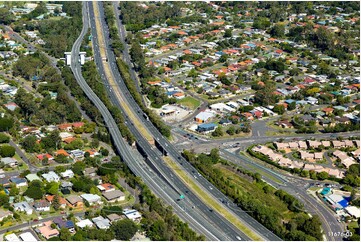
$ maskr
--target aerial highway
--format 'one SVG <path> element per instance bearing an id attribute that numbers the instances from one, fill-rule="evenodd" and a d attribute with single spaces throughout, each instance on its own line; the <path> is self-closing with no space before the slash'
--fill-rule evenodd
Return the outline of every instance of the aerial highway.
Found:
<path id="1" fill-rule="evenodd" d="M 173 207 L 174 211 L 181 219 L 185 221 L 200 234 L 204 234 L 208 240 L 226 240 L 231 238 L 225 236 L 206 219 L 201 216 L 196 216 L 192 213 L 197 213 L 197 210 L 187 210 L 186 205 L 187 199 L 179 203 L 175 202 L 179 195 L 178 193 L 171 188 L 151 169 L 149 167 L 135 150 L 131 149 L 122 137 L 115 121 L 107 108 L 88 85 L 81 74 L 81 67 L 79 61 L 79 51 L 81 43 L 89 27 L 89 22 L 87 4 L 83 4 L 83 28 L 81 34 L 74 44 L 72 50 L 72 63 L 71 68 L 79 84 L 90 100 L 94 103 L 101 113 L 112 137 L 115 146 L 118 152 L 129 167 L 136 175 L 142 177 L 143 180 L 156 195 L 161 198 Z M 195 218 L 199 218 L 202 220 L 200 224 Z"/>
<path id="2" fill-rule="evenodd" d="M 212 197 L 212 199 L 219 203 L 222 207 L 226 209 L 249 228 L 251 228 L 257 235 L 269 240 L 280 240 L 280 239 L 250 216 L 245 212 L 238 208 L 233 210 L 221 202 L 227 203 L 225 202 L 231 203 L 233 207 L 238 207 L 229 200 L 224 194 L 217 190 L 214 186 L 201 176 L 196 175 L 196 171 L 173 147 L 169 150 L 170 146 L 172 146 L 159 132 L 153 125 L 151 122 L 144 117 L 144 114 L 130 94 L 122 80 L 118 70 L 115 64 L 115 56 L 111 51 L 106 27 L 101 27 L 105 32 L 107 43 L 107 58 L 112 69 L 112 73 L 117 81 L 117 85 L 113 84 L 109 84 L 113 91 L 119 86 L 121 89 L 122 93 L 125 93 L 124 101 L 129 103 L 129 106 L 137 110 L 136 114 L 138 119 L 151 131 L 154 138 L 171 157 L 184 167 L 181 168 L 188 173 L 191 179 L 193 179 L 201 185 L 201 189 L 208 192 Z M 164 164 L 161 159 L 154 159 L 152 160 L 160 165 L 157 166 L 165 172 L 163 173 L 168 175 L 168 179 L 177 180 L 178 176 L 170 176 L 173 172 Z M 194 195 L 188 191 L 187 197 L 190 198 Z M 153 152 L 152 147 L 145 149 L 150 152 Z M 136 129 L 131 131 L 134 133 L 138 132 Z M 139 138 L 142 138 L 140 134 Z M 197 200 L 197 197 L 193 198 Z M 104 21 L 102 21 L 104 26 Z"/>
<path id="3" fill-rule="evenodd" d="M 201 176 L 195 176 L 195 168 L 183 158 L 173 145 L 165 138 L 159 132 L 150 121 L 145 118 L 143 112 L 132 97 L 129 92 L 124 82 L 118 81 L 122 79 L 121 78 L 116 66 L 111 64 L 116 61 L 114 55 L 108 52 L 109 54 L 108 59 L 111 65 L 113 72 L 116 77 L 117 83 L 121 90 L 125 95 L 124 97 L 129 104 L 129 106 L 135 109 L 137 117 L 147 128 L 152 134 L 155 139 L 166 152 L 185 170 L 192 179 L 196 179 L 196 182 L 215 199 L 220 203 L 221 200 L 228 203 L 232 205 L 232 207 L 238 207 L 232 201 L 209 182 L 208 180 Z M 221 205 L 225 207 L 233 213 L 237 215 L 240 220 L 258 234 L 268 240 L 281 240 L 279 238 L 245 212 L 238 208 L 237 210 L 232 210 L 228 207 L 223 204 Z M 127 65 L 131 66 L 130 61 Z M 107 34 L 104 35 L 108 38 Z M 119 21 L 119 18 L 115 18 Z"/>
<path id="4" fill-rule="evenodd" d="M 194 218 L 199 219 L 202 224 L 204 220 L 203 216 L 205 216 L 209 221 L 220 229 L 226 234 L 226 238 L 235 240 L 239 237 L 245 240 L 249 240 L 250 239 L 230 223 L 203 203 L 199 198 L 192 193 L 176 175 L 167 179 L 166 177 L 173 173 L 167 166 L 164 166 L 160 153 L 154 150 L 134 126 L 131 120 L 125 115 L 125 119 L 131 131 L 137 139 L 137 146 L 142 148 L 142 153 L 146 153 L 146 160 L 148 161 L 148 165 L 152 165 L 157 171 L 157 175 L 164 177 L 164 179 L 169 181 L 180 191 L 186 195 L 186 199 L 184 199 L 184 205 L 189 207 L 188 213 L 194 213 Z M 120 81 L 121 79 L 119 72 L 114 71 L 118 69 L 115 64 L 113 67 L 112 63 L 115 63 L 115 57 L 110 48 L 109 41 L 107 45 L 106 50 L 108 62 L 104 62 L 100 55 L 100 47 L 97 29 L 93 27 L 96 26 L 96 19 L 104 21 L 102 9 L 102 6 L 95 6 L 100 9 L 99 14 L 102 17 L 91 17 L 93 40 L 95 48 L 95 59 L 100 73 L 104 80 L 108 83 L 110 79 L 114 81 L 114 79 Z M 108 84 L 110 89 L 109 92 L 112 102 L 122 108 L 119 102 L 119 91 L 114 86 Z M 106 73 L 106 64 L 109 64 L 112 69 L 111 73 Z M 107 36 L 107 28 L 104 22 L 103 25 L 100 29 L 104 31 Z M 89 4 L 90 14 L 93 14 L 93 5 Z"/>

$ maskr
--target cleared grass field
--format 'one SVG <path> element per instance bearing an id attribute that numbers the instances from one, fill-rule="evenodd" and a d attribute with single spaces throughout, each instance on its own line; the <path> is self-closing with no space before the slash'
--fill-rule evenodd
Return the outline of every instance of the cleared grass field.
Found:
<path id="1" fill-rule="evenodd" d="M 192 109 L 196 109 L 200 104 L 200 101 L 190 96 L 186 96 L 188 97 L 184 97 L 183 99 L 177 100 L 177 104 L 183 105 Z"/>
<path id="2" fill-rule="evenodd" d="M 289 211 L 286 204 L 279 199 L 279 198 L 272 194 L 266 195 L 263 191 L 262 187 L 259 183 L 251 182 L 243 178 L 237 174 L 228 167 L 219 163 L 213 166 L 221 171 L 223 177 L 227 177 L 237 188 L 238 192 L 243 195 L 252 194 L 252 196 L 256 198 L 266 205 L 270 207 L 276 208 L 286 219 L 292 217 L 292 212 Z"/>
<path id="3" fill-rule="evenodd" d="M 234 224 L 237 228 L 243 232 L 249 237 L 253 240 L 258 240 L 256 241 L 264 240 L 261 238 L 247 227 L 239 221 L 239 219 L 218 203 L 207 193 L 190 179 L 188 177 L 184 170 L 183 170 L 174 162 L 168 157 L 163 158 L 167 163 L 173 170 L 192 191 L 196 193 L 199 198 L 210 207 L 216 211 L 230 222 Z"/>

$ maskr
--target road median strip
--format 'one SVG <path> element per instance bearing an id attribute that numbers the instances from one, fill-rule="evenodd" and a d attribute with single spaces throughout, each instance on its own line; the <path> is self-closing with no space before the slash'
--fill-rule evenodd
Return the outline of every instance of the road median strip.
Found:
<path id="1" fill-rule="evenodd" d="M 186 185 L 206 204 L 217 212 L 244 233 L 250 238 L 255 241 L 262 241 L 263 239 L 261 238 L 243 224 L 239 220 L 236 216 L 232 214 L 219 204 L 208 194 L 203 190 L 191 179 L 187 175 L 185 171 L 180 168 L 178 164 L 173 161 L 170 157 L 164 157 L 164 159 L 168 165 Z"/>
<path id="2" fill-rule="evenodd" d="M 139 120 L 130 109 L 123 98 L 121 96 L 117 85 L 111 73 L 111 71 L 108 64 L 103 63 L 103 65 L 105 73 L 110 85 L 114 87 L 114 92 L 120 102 L 120 104 L 123 108 L 129 117 L 140 132 L 148 141 L 152 141 L 154 139 L 153 138 L 147 129 L 143 127 L 143 126 Z M 106 58 L 105 48 L 104 46 L 105 42 L 104 40 L 102 31 L 100 31 L 101 27 L 98 16 L 99 17 L 97 4 L 94 4 L 94 13 L 95 17 L 96 29 L 98 37 L 98 42 L 99 46 L 100 54 L 102 58 Z"/>

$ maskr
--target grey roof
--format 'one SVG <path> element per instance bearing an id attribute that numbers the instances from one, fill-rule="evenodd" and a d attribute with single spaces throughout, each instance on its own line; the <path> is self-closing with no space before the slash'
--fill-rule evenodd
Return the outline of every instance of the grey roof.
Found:
<path id="1" fill-rule="evenodd" d="M 1 162 L 2 162 L 6 165 L 13 163 L 17 163 L 17 160 L 13 158 L 9 157 L 3 157 L 5 158 L 1 158 Z"/>
<path id="2" fill-rule="evenodd" d="M 16 208 L 22 211 L 25 211 L 32 210 L 32 209 L 28 203 L 26 202 L 21 202 L 13 204 L 14 208 L 16 209 Z"/>
<path id="3" fill-rule="evenodd" d="M 103 196 L 108 200 L 112 200 L 118 198 L 125 195 L 124 194 L 124 193 L 119 190 L 113 190 L 115 191 L 110 191 L 103 193 Z"/>
<path id="4" fill-rule="evenodd" d="M 39 201 L 34 203 L 34 207 L 37 208 L 50 207 L 50 203 L 45 200 L 41 200 Z"/>
<path id="5" fill-rule="evenodd" d="M 109 228 L 110 224 L 110 223 L 109 219 L 105 218 L 104 218 L 101 216 L 97 217 L 96 217 L 91 220 L 96 224 L 96 226 L 100 229 L 105 229 Z"/>
<path id="6" fill-rule="evenodd" d="M 69 203 L 73 205 L 74 204 L 78 202 L 82 202 L 82 198 L 76 195 L 71 195 L 67 197 L 66 198 L 66 199 Z"/>
<path id="7" fill-rule="evenodd" d="M 125 217 L 124 215 L 121 216 L 115 213 L 111 214 L 110 214 L 106 216 L 111 222 L 119 220 Z"/>
<path id="8" fill-rule="evenodd" d="M 7 216 L 9 216 L 13 214 L 11 211 L 7 211 L 7 210 L 0 209 L 0 218 Z"/>

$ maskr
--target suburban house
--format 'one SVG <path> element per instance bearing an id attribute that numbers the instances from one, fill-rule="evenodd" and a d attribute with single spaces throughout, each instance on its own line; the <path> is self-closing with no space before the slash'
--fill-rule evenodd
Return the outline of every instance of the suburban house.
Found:
<path id="1" fill-rule="evenodd" d="M 11 211 L 7 211 L 7 210 L 0 209 L 0 222 L 4 219 L 8 217 L 13 216 L 13 213 Z"/>
<path id="2" fill-rule="evenodd" d="M 63 220 L 62 218 L 58 217 L 56 217 L 53 221 L 57 226 L 60 229 L 64 228 L 68 229 L 71 233 L 75 232 L 75 226 L 73 222 L 74 221 L 68 220 Z"/>
<path id="3" fill-rule="evenodd" d="M 136 210 L 129 209 L 125 209 L 124 208 L 123 213 L 127 218 L 132 220 L 135 221 L 140 221 L 141 217 L 142 217 L 140 213 Z"/>
<path id="4" fill-rule="evenodd" d="M 45 173 L 41 176 L 48 182 L 58 182 L 60 181 L 60 177 L 53 171 L 49 171 L 51 172 Z"/>
<path id="5" fill-rule="evenodd" d="M 78 227 L 83 229 L 84 228 L 88 227 L 89 228 L 93 227 L 95 225 L 88 219 L 83 219 L 85 220 L 81 220 L 75 224 L 77 225 L 75 226 L 79 226 Z"/>
<path id="6" fill-rule="evenodd" d="M 65 209 L 67 205 L 66 199 L 60 196 L 58 196 L 60 205 L 60 209 L 61 208 Z M 55 195 L 46 195 L 45 199 L 46 199 L 51 205 L 54 199 Z"/>
<path id="7" fill-rule="evenodd" d="M 101 195 L 103 195 L 103 197 L 105 197 L 108 202 L 112 202 L 123 201 L 125 200 L 125 194 L 119 190 L 115 190 L 111 191 L 105 192 Z"/>
<path id="8" fill-rule="evenodd" d="M 0 162 L 4 164 L 6 166 L 14 167 L 18 165 L 18 161 L 14 158 L 10 157 L 3 157 L 5 158 L 1 158 Z"/>
<path id="9" fill-rule="evenodd" d="M 109 219 L 105 218 L 104 218 L 101 216 L 97 217 L 96 217 L 92 219 L 92 220 L 95 224 L 98 229 L 109 229 L 110 225 L 110 223 Z"/>
<path id="10" fill-rule="evenodd" d="M 74 175 L 73 171 L 69 169 L 65 171 L 60 173 L 61 177 L 64 178 L 72 178 Z"/>
<path id="11" fill-rule="evenodd" d="M 11 182 L 16 184 L 16 187 L 20 187 L 27 186 L 27 180 L 24 178 L 17 177 L 13 177 L 9 179 L 10 181 Z"/>
<path id="12" fill-rule="evenodd" d="M 101 197 L 97 195 L 93 194 L 82 194 L 81 197 L 87 202 L 91 205 L 97 203 L 102 203 L 101 201 Z"/>
<path id="13" fill-rule="evenodd" d="M 76 195 L 71 195 L 67 197 L 66 198 L 66 199 L 69 204 L 70 205 L 72 206 L 70 207 L 77 207 L 75 208 L 82 207 L 83 207 L 83 202 L 82 198 Z"/>
<path id="14" fill-rule="evenodd" d="M 47 240 L 48 240 L 53 237 L 55 237 L 59 235 L 59 231 L 56 229 L 54 229 L 51 227 L 52 221 L 48 221 L 43 223 L 43 226 L 37 227 L 35 230 L 35 231 Z"/>
<path id="15" fill-rule="evenodd" d="M 44 200 L 40 200 L 40 201 L 35 202 L 33 206 L 34 207 L 36 211 L 40 211 L 44 212 L 46 211 L 50 211 L 50 203 L 48 201 Z"/>
<path id="16" fill-rule="evenodd" d="M 25 178 L 30 182 L 34 181 L 35 180 L 42 181 L 40 177 L 38 176 L 36 175 L 38 174 L 27 174 Z"/>
<path id="17" fill-rule="evenodd" d="M 31 206 L 26 202 L 21 202 L 13 204 L 14 210 L 17 211 L 24 212 L 29 215 L 31 215 L 33 212 L 33 210 Z"/>

